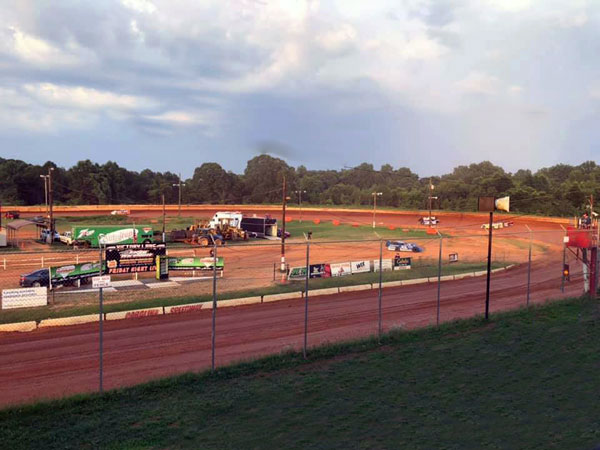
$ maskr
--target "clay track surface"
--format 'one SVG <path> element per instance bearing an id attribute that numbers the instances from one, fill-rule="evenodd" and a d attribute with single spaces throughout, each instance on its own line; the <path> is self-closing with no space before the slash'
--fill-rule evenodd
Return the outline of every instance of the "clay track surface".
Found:
<path id="1" fill-rule="evenodd" d="M 98 323 L 70 327 L 41 329 L 30 333 L 4 335 L 0 340 L 0 404 L 7 405 L 97 390 L 98 384 Z M 211 310 L 193 313 L 107 322 L 104 329 L 105 369 L 104 384 L 106 388 L 116 388 L 187 371 L 195 371 L 210 368 L 211 352 Z M 303 341 L 304 299 L 299 299 L 217 310 L 216 363 L 220 365 L 292 349 L 300 349 Z M 309 346 L 345 339 L 371 335 L 377 331 L 377 290 L 309 298 Z M 383 331 L 396 327 L 413 328 L 435 323 L 437 284 L 429 284 L 383 289 Z M 441 288 L 441 322 L 484 313 L 485 277 L 443 282 Z M 521 266 L 493 275 L 491 312 L 514 308 L 525 304 L 526 267 Z M 536 263 L 533 269 L 531 303 L 539 303 L 551 298 L 561 298 L 560 278 L 556 276 L 556 261 Z M 575 274 L 564 295 L 574 295 L 580 292 L 580 275 Z"/>
<path id="2" fill-rule="evenodd" d="M 0 404 L 6 405 L 96 390 L 98 385 L 98 323 L 57 328 L 44 328 L 30 333 L 0 334 Z M 105 388 L 114 388 L 191 370 L 201 370 L 210 366 L 211 311 L 105 322 Z M 216 362 L 220 365 L 290 349 L 299 349 L 303 340 L 304 300 L 290 300 L 279 302 L 222 309 L 217 312 Z M 377 291 L 362 291 L 331 296 L 310 298 L 309 345 L 370 335 L 377 331 Z M 534 240 L 547 244 L 549 251 L 534 253 L 531 300 L 537 302 L 560 297 L 561 229 L 558 222 L 514 217 L 515 226 L 495 233 L 495 254 L 505 251 L 507 260 L 522 262 L 526 260 L 527 250 L 502 241 L 502 237 L 513 240 L 513 233 L 521 233 L 516 239 L 525 242 L 528 235 L 527 225 L 536 232 Z M 437 284 L 433 284 L 384 289 L 383 306 L 383 330 L 399 327 L 411 328 L 435 323 Z M 221 288 L 269 284 L 272 279 L 272 264 L 280 258 L 277 245 L 268 247 L 225 248 L 222 252 L 229 252 L 226 277 L 218 282 Z M 464 238 L 445 241 L 444 252 L 459 251 L 462 260 L 485 261 L 486 232 L 479 228 L 488 218 L 484 215 L 438 213 L 442 221 L 439 230 L 455 235 L 471 235 Z M 485 277 L 442 282 L 441 295 L 441 322 L 482 313 L 485 293 Z M 492 276 L 492 312 L 525 304 L 526 268 L 522 266 Z M 378 244 L 315 245 L 310 253 L 317 261 L 348 261 L 349 257 L 374 258 L 378 256 Z M 338 220 L 343 223 L 371 224 L 372 217 L 369 211 L 306 211 L 302 213 L 303 220 Z M 414 228 L 421 213 L 405 213 L 377 212 L 378 225 Z M 235 209 L 219 207 L 200 207 L 181 214 L 208 217 L 218 210 Z M 291 263 L 303 264 L 304 247 L 289 248 L 288 257 Z M 565 292 L 569 295 L 578 295 L 582 290 L 576 274 Z M 156 217 L 160 210 L 131 212 L 138 217 Z M 276 210 L 257 207 L 243 210 L 278 215 Z M 422 256 L 437 258 L 437 243 Z M 299 210 L 288 213 L 295 220 L 299 218 Z M 248 260 L 259 269 L 249 269 Z"/>

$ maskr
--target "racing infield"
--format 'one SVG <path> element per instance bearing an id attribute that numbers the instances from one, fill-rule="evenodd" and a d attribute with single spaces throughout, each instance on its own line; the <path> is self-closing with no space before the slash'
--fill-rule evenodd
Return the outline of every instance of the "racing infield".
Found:
<path id="1" fill-rule="evenodd" d="M 98 386 L 98 323 L 53 328 L 44 328 L 28 333 L 5 333 L 0 336 L 0 405 L 4 406 L 96 390 Z M 107 390 L 184 372 L 209 368 L 211 361 L 211 309 L 190 313 L 104 322 L 104 385 Z M 300 348 L 303 341 L 304 299 L 294 299 L 217 310 L 216 357 L 217 365 Z M 308 346 L 371 335 L 377 333 L 378 301 L 377 289 L 309 298 Z M 531 303 L 537 303 L 566 296 L 580 295 L 582 288 L 580 268 L 572 267 L 572 278 L 563 295 L 560 290 L 562 255 L 560 248 L 562 220 L 514 218 L 515 227 L 495 232 L 495 236 L 514 234 L 514 239 L 525 241 L 529 227 L 535 231 L 535 242 L 544 242 L 548 250 L 535 256 L 531 276 Z M 382 302 L 383 330 L 388 331 L 397 327 L 412 328 L 436 324 L 437 283 L 384 288 Z M 484 313 L 485 276 L 442 282 L 440 317 L 442 322 Z M 527 266 L 522 265 L 492 275 L 491 312 L 523 306 L 526 300 Z M 460 255 L 472 253 L 478 259 L 487 249 L 480 249 L 485 233 L 479 226 L 486 221 L 486 216 L 467 214 L 436 214 L 441 218 L 440 231 L 454 235 L 477 235 L 454 241 Z M 302 211 L 303 220 L 336 220 L 363 225 L 372 221 L 371 211 Z M 414 227 L 419 213 L 377 213 L 377 221 L 387 225 Z M 269 265 L 279 257 L 277 247 L 273 246 L 262 256 L 247 254 Z M 208 216 L 224 208 L 213 206 L 186 211 L 186 215 Z M 514 250 L 509 260 L 524 263 L 526 252 Z M 141 217 L 156 217 L 156 211 L 135 210 L 131 214 Z M 323 259 L 330 252 L 341 252 L 338 247 L 321 249 Z M 377 253 L 374 248 L 364 252 L 373 258 Z M 241 271 L 245 256 L 237 254 Z M 258 207 L 250 210 L 259 213 L 270 210 Z M 502 251 L 500 238 L 494 252 Z M 254 275 L 249 272 L 240 277 L 249 279 Z M 299 214 L 291 210 L 290 215 L 295 220 Z M 299 248 L 296 256 L 299 261 L 303 250 Z"/>

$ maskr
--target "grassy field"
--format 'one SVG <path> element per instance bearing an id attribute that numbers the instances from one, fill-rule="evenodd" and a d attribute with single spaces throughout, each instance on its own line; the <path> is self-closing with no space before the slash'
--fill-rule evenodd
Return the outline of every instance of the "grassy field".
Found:
<path id="1" fill-rule="evenodd" d="M 359 224 L 359 227 L 354 227 L 350 224 L 341 224 L 337 226 L 333 225 L 331 221 L 322 222 L 317 224 L 311 221 L 304 221 L 301 223 L 298 221 L 293 221 L 286 224 L 286 231 L 290 232 L 292 238 L 296 238 L 304 240 L 303 234 L 312 231 L 312 239 L 317 240 L 340 240 L 363 239 L 372 239 L 376 240 L 380 238 L 400 239 L 407 238 L 432 238 L 432 236 L 427 234 L 425 229 L 396 228 L 394 231 L 386 227 L 378 227 L 374 228 L 370 225 Z"/>
<path id="2" fill-rule="evenodd" d="M 0 324 L 65 317 L 98 313 L 98 305 L 64 306 L 54 306 L 50 305 L 45 307 L 8 310 L 0 311 Z M 169 306 L 212 301 L 212 294 L 195 296 L 187 296 L 145 299 L 141 299 L 119 303 L 109 303 L 104 306 L 104 312 L 113 312 L 154 307 Z M 379 273 L 372 272 L 342 277 L 315 279 L 309 280 L 309 289 L 315 289 L 371 283 L 379 283 Z M 296 281 L 283 285 L 279 284 L 264 288 L 223 292 L 218 295 L 218 300 L 291 292 L 304 290 L 304 281 Z M 415 263 L 412 269 L 382 273 L 383 282 L 437 276 L 437 261 L 431 261 L 423 260 Z M 484 270 L 487 266 L 483 263 L 457 263 L 450 265 L 443 265 L 442 270 L 442 275 L 447 275 Z M 492 268 L 504 267 L 504 263 L 494 262 Z"/>
<path id="3" fill-rule="evenodd" d="M 152 225 L 155 230 L 162 230 L 162 215 L 157 215 L 156 217 L 143 219 L 126 216 L 99 215 L 97 216 L 64 216 L 56 218 L 56 227 L 60 232 L 69 230 L 74 226 L 97 225 L 124 225 L 128 224 L 147 225 Z M 165 223 L 166 230 L 181 229 L 193 224 L 199 219 L 196 217 L 189 217 L 167 216 Z"/>
<path id="4" fill-rule="evenodd" d="M 162 449 L 166 448 L 241 449 L 401 448 L 412 449 L 592 449 L 600 443 L 598 358 L 600 342 L 597 338 L 600 316 L 597 303 L 575 299 L 493 316 L 490 324 L 479 318 L 447 324 L 438 329 L 426 329 L 409 332 L 396 331 L 383 337 L 380 344 L 374 339 L 310 349 L 308 362 L 296 353 L 288 353 L 200 374 L 190 374 L 98 396 L 94 395 L 2 411 L 0 415 L 0 442 L 9 449 Z"/>
<path id="5" fill-rule="evenodd" d="M 313 231 L 313 239 L 379 239 L 378 235 L 383 238 L 422 237 L 431 237 L 423 230 L 410 229 L 404 232 L 401 228 L 394 230 L 383 227 L 377 227 L 373 229 L 371 225 L 360 223 L 358 227 L 353 227 L 349 224 L 341 224 L 335 227 L 330 220 L 317 224 L 311 221 L 300 222 L 295 220 L 286 224 L 286 231 L 291 233 L 292 238 L 304 239 L 303 234 L 309 231 Z M 162 215 L 157 215 L 156 217 L 136 220 L 132 217 L 104 215 L 106 216 L 67 216 L 57 218 L 57 229 L 62 232 L 69 229 L 73 226 L 80 226 L 88 224 L 99 225 L 122 225 L 135 223 L 152 225 L 156 230 L 162 230 Z M 195 223 L 199 220 L 208 220 L 209 218 L 200 219 L 196 217 L 187 217 L 167 216 L 166 221 L 166 230 L 182 229 Z"/>

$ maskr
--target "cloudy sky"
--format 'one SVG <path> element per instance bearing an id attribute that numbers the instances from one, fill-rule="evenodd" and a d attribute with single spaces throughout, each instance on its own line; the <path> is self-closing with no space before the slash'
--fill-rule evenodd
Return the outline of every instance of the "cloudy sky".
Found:
<path id="1" fill-rule="evenodd" d="M 40 163 L 50 159 L 66 167 L 85 157 L 101 163 L 111 159 L 130 169 L 170 170 L 190 176 L 195 166 L 214 160 L 230 171 L 242 172 L 248 159 L 265 151 L 293 164 L 316 169 L 350 167 L 364 161 L 379 165 L 407 166 L 423 176 L 443 173 L 455 166 L 488 159 L 512 171 L 521 168 L 537 168 L 561 162 L 575 164 L 600 157 L 600 1 L 560 0 L 287 0 L 105 0 L 99 1 L 61 0 L 0 2 L 0 156 Z"/>

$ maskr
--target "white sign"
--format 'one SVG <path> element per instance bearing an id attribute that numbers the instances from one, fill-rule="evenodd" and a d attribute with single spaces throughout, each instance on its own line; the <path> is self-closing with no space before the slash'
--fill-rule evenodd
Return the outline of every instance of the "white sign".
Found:
<path id="1" fill-rule="evenodd" d="M 92 287 L 95 288 L 107 288 L 111 286 L 111 279 L 110 275 L 106 275 L 102 276 L 92 277 Z"/>
<path id="2" fill-rule="evenodd" d="M 31 288 L 8 289 L 2 290 L 2 309 L 9 309 L 29 307 L 46 306 L 47 304 L 47 287 L 33 287 Z"/>
<path id="3" fill-rule="evenodd" d="M 391 259 L 383 259 L 382 261 L 382 265 L 383 271 L 392 270 L 393 270 L 393 260 Z M 374 265 L 374 271 L 377 272 L 379 271 L 379 260 L 375 260 L 373 261 Z"/>
<path id="4" fill-rule="evenodd" d="M 348 262 L 344 263 L 342 263 L 330 264 L 331 272 L 331 276 L 334 277 L 349 275 L 351 275 L 351 264 Z"/>
<path id="5" fill-rule="evenodd" d="M 569 236 L 564 236 L 563 238 L 563 242 L 565 243 L 569 243 Z"/>
<path id="6" fill-rule="evenodd" d="M 354 261 L 356 262 L 351 262 L 351 270 L 353 274 L 355 273 L 370 272 L 371 270 L 371 266 L 370 261 Z"/>

